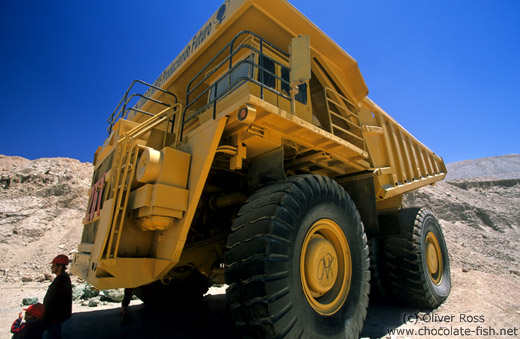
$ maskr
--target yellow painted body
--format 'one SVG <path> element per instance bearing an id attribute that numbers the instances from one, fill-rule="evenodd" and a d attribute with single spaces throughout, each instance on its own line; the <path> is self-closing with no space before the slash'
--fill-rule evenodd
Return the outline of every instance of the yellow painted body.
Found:
<path id="1" fill-rule="evenodd" d="M 281 148 L 284 152 L 283 169 L 286 175 L 313 173 L 340 179 L 368 172 L 373 178 L 377 210 L 397 209 L 403 193 L 442 180 L 447 173 L 442 159 L 417 140 L 385 112 L 367 97 L 368 91 L 356 61 L 285 0 L 229 0 L 224 3 L 153 84 L 176 95 L 179 102 L 166 110 L 154 101 L 141 99 L 134 107 L 147 114 L 134 111 L 111 126 L 111 134 L 94 155 L 95 169 L 82 239 L 72 265 L 72 272 L 100 289 L 140 286 L 168 276 L 174 267 L 193 266 L 215 282 L 223 280 L 219 265 L 222 261 L 227 231 L 236 212 L 233 208 L 243 202 L 242 196 L 250 194 L 246 186 L 249 166 L 259 157 Z M 289 44 L 300 34 L 310 39 L 310 53 L 311 79 L 290 79 L 290 67 L 299 63 L 299 54 L 289 54 Z M 162 92 L 151 87 L 144 95 L 165 102 L 171 100 Z"/>

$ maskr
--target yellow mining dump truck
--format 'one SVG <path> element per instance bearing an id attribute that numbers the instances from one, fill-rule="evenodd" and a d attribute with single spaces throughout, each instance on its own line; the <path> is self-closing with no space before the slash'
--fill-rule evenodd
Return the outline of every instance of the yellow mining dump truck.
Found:
<path id="1" fill-rule="evenodd" d="M 153 84 L 134 82 L 147 88 L 144 94 L 131 94 L 131 85 L 109 120 L 109 136 L 94 154 L 95 167 L 81 242 L 73 259 L 72 272 L 100 289 L 135 288 L 145 302 L 171 297 L 177 302 L 200 299 L 211 284 L 228 284 L 227 293 L 233 318 L 245 335 L 255 337 L 357 337 L 362 329 L 370 292 L 421 306 L 436 307 L 447 297 L 451 288 L 448 254 L 442 231 L 433 214 L 424 208 L 401 209 L 402 194 L 443 179 L 447 171 L 442 159 L 422 144 L 366 96 L 368 91 L 356 61 L 285 0 L 226 0 Z"/>

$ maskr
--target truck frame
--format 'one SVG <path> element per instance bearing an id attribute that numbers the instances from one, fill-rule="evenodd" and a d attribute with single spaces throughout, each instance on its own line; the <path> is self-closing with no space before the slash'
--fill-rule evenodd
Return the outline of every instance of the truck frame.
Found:
<path id="1" fill-rule="evenodd" d="M 370 297 L 396 298 L 418 306 L 435 307 L 445 300 L 451 289 L 448 253 L 441 227 L 432 212 L 423 208 L 401 209 L 403 193 L 443 180 L 447 172 L 443 161 L 367 97 L 368 90 L 356 61 L 285 0 L 227 0 L 152 85 L 139 80 L 131 84 L 109 119 L 108 138 L 95 152 L 93 177 L 81 240 L 72 262 L 71 271 L 99 289 L 134 288 L 146 303 L 162 298 L 191 302 L 201 298 L 211 284 L 228 284 L 227 293 L 233 318 L 245 335 L 257 337 L 357 337 L 361 331 Z M 139 86 L 144 93 L 130 93 Z"/>

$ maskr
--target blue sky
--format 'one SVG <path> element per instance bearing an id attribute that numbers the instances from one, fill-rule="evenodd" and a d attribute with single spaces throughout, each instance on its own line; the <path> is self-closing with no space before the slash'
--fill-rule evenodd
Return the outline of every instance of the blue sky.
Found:
<path id="1" fill-rule="evenodd" d="M 520 153 L 520 113 L 518 102 L 520 90 L 520 0 L 385 0 L 360 1 L 328 0 L 316 1 L 292 0 L 292 4 L 311 20 L 357 60 L 370 92 L 369 96 L 423 143 L 449 162 L 515 153 Z M 106 137 L 107 118 L 133 79 L 153 82 L 216 10 L 222 1 L 77 1 L 0 1 L 0 113 L 1 119 L 0 154 L 21 156 L 30 159 L 45 157 L 69 157 L 91 162 L 95 150 Z"/>

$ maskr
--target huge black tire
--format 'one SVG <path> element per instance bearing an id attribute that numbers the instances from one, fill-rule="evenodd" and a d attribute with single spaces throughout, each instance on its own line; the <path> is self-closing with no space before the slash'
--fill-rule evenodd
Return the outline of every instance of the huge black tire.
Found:
<path id="1" fill-rule="evenodd" d="M 384 263 L 386 270 L 385 285 L 395 300 L 419 307 L 434 308 L 440 305 L 448 296 L 451 290 L 451 278 L 448 251 L 442 230 L 437 219 L 432 212 L 424 208 L 408 208 L 400 211 L 399 215 L 401 231 L 401 236 L 387 238 L 384 245 L 385 253 Z"/>
<path id="2" fill-rule="evenodd" d="M 384 270 L 384 266 L 382 266 L 382 260 L 384 260 L 382 253 L 384 252 L 382 247 L 383 243 L 380 239 L 369 239 L 368 242 L 369 249 L 370 267 L 370 302 L 373 303 L 387 302 L 387 295 L 384 283 L 384 279 L 382 275 L 382 270 Z"/>
<path id="3" fill-rule="evenodd" d="M 156 306 L 156 305 L 172 303 L 176 305 L 193 305 L 201 301 L 204 294 L 208 291 L 209 283 L 208 279 L 195 269 L 191 269 L 177 275 L 177 277 L 164 281 L 158 280 L 150 284 L 135 289 L 134 294 L 146 304 Z"/>
<path id="4" fill-rule="evenodd" d="M 226 281 L 229 285 L 227 292 L 231 311 L 237 326 L 241 328 L 245 336 L 263 338 L 275 337 L 288 338 L 357 338 L 362 329 L 368 304 L 369 282 L 370 277 L 367 239 L 356 207 L 344 189 L 330 178 L 314 175 L 303 175 L 289 178 L 287 182 L 270 185 L 259 190 L 252 195 L 241 209 L 232 226 L 232 233 L 227 240 L 229 250 L 226 254 Z"/>

